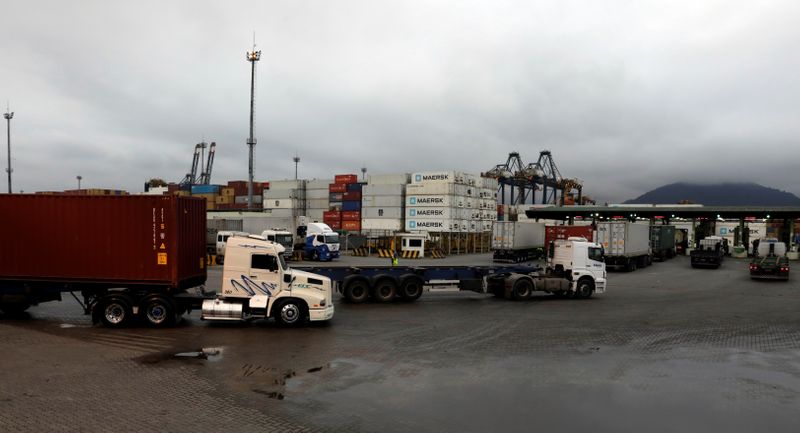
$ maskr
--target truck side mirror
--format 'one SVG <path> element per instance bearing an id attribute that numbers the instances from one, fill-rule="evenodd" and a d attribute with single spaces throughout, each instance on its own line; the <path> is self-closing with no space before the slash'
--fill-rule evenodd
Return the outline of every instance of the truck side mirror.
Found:
<path id="1" fill-rule="evenodd" d="M 286 275 L 285 273 L 283 279 L 285 283 L 289 283 L 293 282 L 293 278 L 294 279 L 292 275 L 287 273 Z"/>

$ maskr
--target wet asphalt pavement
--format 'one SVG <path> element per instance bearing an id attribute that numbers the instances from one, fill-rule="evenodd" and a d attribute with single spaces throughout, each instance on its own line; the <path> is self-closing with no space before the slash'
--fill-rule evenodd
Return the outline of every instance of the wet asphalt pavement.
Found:
<path id="1" fill-rule="evenodd" d="M 795 432 L 800 424 L 800 288 L 796 282 L 750 281 L 745 260 L 727 260 L 720 270 L 692 269 L 682 257 L 630 273 L 610 273 L 608 293 L 586 300 L 564 300 L 541 295 L 527 302 L 515 302 L 472 293 L 427 293 L 415 303 L 351 305 L 336 301 L 336 316 L 330 324 L 283 330 L 266 321 L 229 325 L 204 323 L 195 311 L 175 329 L 157 330 L 138 328 L 115 330 L 92 326 L 72 299 L 31 308 L 28 319 L 0 318 L 0 426 L 2 431 L 222 431 L 391 431 L 484 432 L 488 431 L 731 432 Z M 489 264 L 486 255 L 445 259 L 451 264 Z M 210 271 L 209 287 L 221 284 L 219 268 Z M 378 259 L 347 258 L 362 264 L 384 264 Z"/>

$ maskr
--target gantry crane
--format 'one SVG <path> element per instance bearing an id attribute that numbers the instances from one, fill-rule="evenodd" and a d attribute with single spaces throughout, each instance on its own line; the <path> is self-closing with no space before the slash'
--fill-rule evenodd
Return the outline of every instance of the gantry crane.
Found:
<path id="1" fill-rule="evenodd" d="M 524 164 L 518 152 L 510 153 L 505 164 L 499 164 L 484 174 L 484 176 L 497 179 L 499 183 L 499 194 L 502 204 L 505 204 L 506 196 L 506 186 L 510 187 L 510 205 L 536 204 L 536 191 L 540 189 L 541 193 L 539 203 L 544 204 L 564 205 L 566 196 L 572 197 L 577 191 L 577 204 L 583 204 L 582 189 L 582 184 L 579 180 L 563 178 L 558 169 L 549 150 L 542 150 L 536 163 Z"/>
<path id="2" fill-rule="evenodd" d="M 212 170 L 215 152 L 216 142 L 211 142 L 209 149 L 208 161 L 203 169 L 202 165 L 200 168 L 201 173 L 199 177 L 197 175 L 198 165 L 203 163 L 205 148 L 209 145 L 204 141 L 195 145 L 191 169 L 180 183 L 181 186 L 202 185 L 206 185 L 210 184 Z"/>

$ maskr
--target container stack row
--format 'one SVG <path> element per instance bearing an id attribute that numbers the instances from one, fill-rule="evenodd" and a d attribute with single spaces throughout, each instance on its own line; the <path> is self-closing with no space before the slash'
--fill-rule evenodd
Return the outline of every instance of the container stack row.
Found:
<path id="1" fill-rule="evenodd" d="M 364 233 L 380 235 L 389 232 L 395 232 L 402 231 L 404 226 L 404 199 L 406 192 L 406 187 L 410 181 L 410 174 L 390 174 L 388 175 L 369 175 L 367 184 L 362 189 L 362 211 L 361 228 Z"/>
<path id="2" fill-rule="evenodd" d="M 497 181 L 470 174 L 452 171 L 439 172 L 414 173 L 411 178 L 411 183 L 406 188 L 405 207 L 405 230 L 450 233 L 456 232 L 477 233 L 492 232 L 492 222 L 497 219 L 497 206 L 496 201 Z"/>
<path id="3" fill-rule="evenodd" d="M 334 181 L 331 179 L 314 179 L 306 182 L 306 215 L 311 222 L 323 222 L 324 217 L 323 213 L 329 210 L 329 185 Z"/>
<path id="4" fill-rule="evenodd" d="M 302 211 L 302 207 L 305 200 L 305 192 L 306 180 L 280 180 L 278 181 L 271 181 L 269 189 L 263 192 L 263 211 L 273 217 L 280 218 L 293 218 L 298 216 L 298 211 Z"/>
<path id="5" fill-rule="evenodd" d="M 357 232 L 361 230 L 361 210 L 362 184 L 358 182 L 357 174 L 344 174 L 334 176 L 334 183 L 329 184 L 329 211 L 324 213 L 323 218 L 323 222 L 335 230 L 341 230 Z"/>

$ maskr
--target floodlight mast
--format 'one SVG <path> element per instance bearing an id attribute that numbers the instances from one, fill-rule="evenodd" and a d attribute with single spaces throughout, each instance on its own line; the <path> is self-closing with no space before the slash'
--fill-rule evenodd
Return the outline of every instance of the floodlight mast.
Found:
<path id="1" fill-rule="evenodd" d="M 246 58 L 251 64 L 251 78 L 250 101 L 250 111 L 249 136 L 247 143 L 249 149 L 248 172 L 248 209 L 254 209 L 253 202 L 253 190 L 254 168 L 254 148 L 256 144 L 256 140 L 254 136 L 254 121 L 255 99 L 254 95 L 255 87 L 255 78 L 256 64 L 260 59 L 261 51 L 255 51 L 255 40 L 253 46 L 253 51 L 247 52 Z"/>

